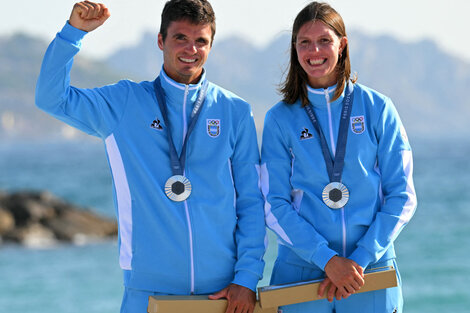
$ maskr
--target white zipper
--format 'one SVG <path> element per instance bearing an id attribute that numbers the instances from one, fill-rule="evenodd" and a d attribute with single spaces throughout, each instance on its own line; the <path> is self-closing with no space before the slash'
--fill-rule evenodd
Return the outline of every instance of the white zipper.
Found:
<path id="1" fill-rule="evenodd" d="M 330 102 L 329 91 L 328 89 L 325 89 L 325 95 L 327 106 L 328 112 L 329 128 L 331 147 L 333 155 L 334 158 L 335 156 L 336 148 L 334 139 L 333 126 L 331 110 Z M 343 257 L 346 257 L 346 227 L 345 214 L 344 207 L 341 208 L 342 231 L 342 237 L 343 253 Z"/>
<path id="2" fill-rule="evenodd" d="M 186 200 L 184 202 L 186 218 L 188 227 L 189 240 L 190 256 L 190 274 L 191 278 L 190 287 L 190 294 L 194 294 L 195 286 L 194 260 L 193 240 L 192 229 L 191 221 L 189 211 L 189 207 Z M 187 130 L 187 120 L 186 109 L 187 99 L 189 91 L 189 85 L 185 85 L 184 97 L 183 102 L 183 139 L 182 144 L 184 144 L 184 140 L 186 136 Z M 184 171 L 182 175 L 185 175 Z"/>
<path id="3" fill-rule="evenodd" d="M 342 237 L 343 243 L 343 257 L 347 257 L 346 252 L 346 228 L 345 215 L 345 211 L 343 206 L 341 209 L 342 221 L 342 225 L 343 239 Z"/>
<path id="4" fill-rule="evenodd" d="M 183 104 L 183 142 L 181 143 L 184 143 L 184 139 L 186 135 L 187 131 L 187 121 L 186 110 L 187 98 L 189 91 L 189 85 L 185 85 L 184 95 Z"/>
<path id="5" fill-rule="evenodd" d="M 186 200 L 185 199 L 184 203 L 188 228 L 189 236 L 190 256 L 191 279 L 190 288 L 190 294 L 194 294 L 195 286 L 194 263 L 193 242 L 192 229 L 191 225 L 191 221 L 189 213 L 189 208 Z"/>

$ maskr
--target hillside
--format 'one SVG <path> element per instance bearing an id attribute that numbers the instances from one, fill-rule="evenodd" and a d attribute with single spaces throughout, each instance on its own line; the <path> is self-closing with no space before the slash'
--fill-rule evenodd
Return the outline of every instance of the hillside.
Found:
<path id="1" fill-rule="evenodd" d="M 52 118 L 35 107 L 34 102 L 35 87 L 41 64 L 47 45 L 45 41 L 23 34 L 17 34 L 9 37 L 0 37 L 0 84 L 0 139 L 40 139 L 58 136 L 71 138 L 79 135 L 79 133 Z M 95 61 L 77 57 L 71 74 L 73 84 L 80 87 L 88 87 L 99 86 L 114 82 L 121 76 L 102 62 Z"/>
<path id="2" fill-rule="evenodd" d="M 427 40 L 415 42 L 402 42 L 390 36 L 372 37 L 353 31 L 349 36 L 352 69 L 358 76 L 358 82 L 380 91 L 392 98 L 405 124 L 410 137 L 429 139 L 452 137 L 465 137 L 466 129 L 466 120 L 470 115 L 470 104 L 465 94 L 470 82 L 470 64 L 442 52 L 435 43 Z M 262 126 L 265 112 L 280 99 L 276 89 L 281 80 L 289 55 L 290 34 L 278 38 L 262 49 L 257 49 L 250 43 L 240 38 L 234 37 L 219 41 L 216 39 L 206 66 L 209 79 L 239 94 L 252 104 L 258 128 Z M 118 51 L 109 58 L 108 63 L 139 78 L 152 79 L 160 69 L 162 62 L 161 54 L 153 43 L 155 36 L 147 32 L 138 45 Z"/>
<path id="3" fill-rule="evenodd" d="M 466 130 L 466 120 L 470 115 L 469 100 L 464 96 L 470 83 L 470 64 L 445 54 L 432 41 L 402 42 L 388 36 L 372 37 L 353 31 L 349 37 L 353 71 L 358 73 L 359 82 L 378 90 L 392 98 L 406 126 L 410 137 L 428 139 L 465 136 Z M 0 49 L 0 138 L 47 137 L 58 134 L 71 137 L 77 133 L 54 121 L 33 106 L 34 88 L 43 54 L 47 46 L 46 42 L 21 34 L 0 39 L 0 45 L 6 49 Z M 276 91 L 288 58 L 289 35 L 284 35 L 274 40 L 266 47 L 259 49 L 242 38 L 233 37 L 222 40 L 216 39 L 206 66 L 208 79 L 240 95 L 252 104 L 258 128 L 262 127 L 265 112 L 280 98 Z M 92 87 L 114 82 L 121 78 L 153 80 L 161 69 L 162 55 L 154 41 L 156 36 L 146 32 L 137 45 L 117 51 L 106 60 L 91 60 L 77 57 L 72 73 L 72 84 L 81 87 Z"/>

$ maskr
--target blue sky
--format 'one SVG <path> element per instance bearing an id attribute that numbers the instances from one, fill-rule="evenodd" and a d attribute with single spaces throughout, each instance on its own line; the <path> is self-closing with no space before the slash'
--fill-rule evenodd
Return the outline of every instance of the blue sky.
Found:
<path id="1" fill-rule="evenodd" d="M 371 34 L 389 34 L 403 41 L 426 39 L 432 39 L 444 50 L 470 63 L 470 42 L 466 31 L 470 25 L 468 14 L 470 10 L 470 0 L 449 0 L 445 1 L 429 0 L 396 0 L 392 1 L 380 0 L 332 0 L 328 2 L 343 16 L 348 30 L 358 30 Z M 300 0 L 211 0 L 217 17 L 217 31 L 216 40 L 236 34 L 251 40 L 256 46 L 263 46 L 282 32 L 289 32 L 294 16 L 310 1 Z M 111 12 L 111 18 L 99 29 L 87 36 L 83 51 L 86 54 L 99 57 L 105 56 L 119 47 L 132 45 L 138 41 L 143 31 L 157 31 L 160 20 L 160 16 L 165 0 L 103 0 Z M 45 0 L 41 1 L 15 0 L 2 3 L 2 17 L 0 21 L 0 35 L 11 34 L 18 31 L 29 32 L 49 41 L 66 21 L 75 1 L 65 0 Z"/>

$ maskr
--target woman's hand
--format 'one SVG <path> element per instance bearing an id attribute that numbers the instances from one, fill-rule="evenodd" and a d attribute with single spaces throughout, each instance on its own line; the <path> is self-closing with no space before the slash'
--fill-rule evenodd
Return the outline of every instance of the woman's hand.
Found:
<path id="1" fill-rule="evenodd" d="M 364 277 L 363 268 L 353 261 L 349 259 L 337 256 L 333 256 L 325 267 L 325 272 L 327 277 L 320 285 L 318 293 L 322 297 L 328 285 L 330 287 L 328 291 L 327 297 L 330 302 L 332 301 L 335 294 L 336 294 L 336 299 L 346 298 L 360 289 L 364 284 Z"/>

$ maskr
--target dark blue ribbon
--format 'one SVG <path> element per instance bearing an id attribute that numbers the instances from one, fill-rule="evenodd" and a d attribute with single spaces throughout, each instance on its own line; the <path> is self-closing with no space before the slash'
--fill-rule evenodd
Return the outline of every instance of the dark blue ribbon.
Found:
<path id="1" fill-rule="evenodd" d="M 179 157 L 175 148 L 171 132 L 170 122 L 168 118 L 168 113 L 165 98 L 165 93 L 161 85 L 160 75 L 154 82 L 154 87 L 157 100 L 166 127 L 169 146 L 169 148 L 171 167 L 173 175 L 183 175 L 184 171 L 186 156 L 186 150 L 188 139 L 194 128 L 197 121 L 206 96 L 208 85 L 206 80 L 203 82 L 191 114 L 191 118 L 186 135 L 184 139 L 181 153 Z"/>
<path id="2" fill-rule="evenodd" d="M 350 81 L 347 87 L 347 92 L 343 101 L 339 131 L 338 134 L 336 151 L 334 161 L 331 155 L 328 148 L 327 142 L 319 124 L 311 103 L 304 108 L 320 138 L 320 142 L 323 156 L 325 161 L 330 182 L 341 182 L 345 156 L 349 122 L 352 109 L 353 99 L 353 94 L 354 86 Z"/>

